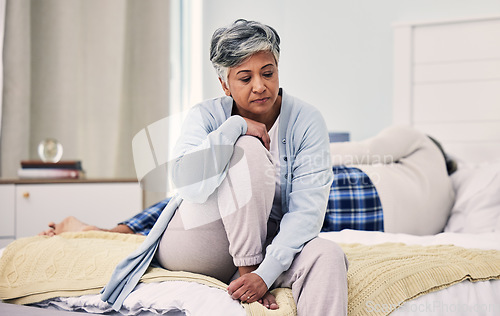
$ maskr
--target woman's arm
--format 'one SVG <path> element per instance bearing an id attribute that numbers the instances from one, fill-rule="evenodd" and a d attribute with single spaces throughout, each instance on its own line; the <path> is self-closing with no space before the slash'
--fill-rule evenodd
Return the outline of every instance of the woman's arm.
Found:
<path id="1" fill-rule="evenodd" d="M 244 119 L 240 116 L 232 116 L 225 120 L 222 109 L 211 112 L 206 107 L 196 106 L 190 111 L 183 124 L 181 135 L 174 149 L 174 160 L 169 166 L 169 170 L 172 177 L 172 181 L 177 189 L 180 197 L 188 201 L 196 203 L 202 203 L 206 201 L 209 195 L 213 193 L 220 184 L 224 178 L 231 158 L 236 140 L 246 133 L 247 125 Z"/>
<path id="2" fill-rule="evenodd" d="M 305 243 L 316 237 L 319 233 L 324 219 L 330 187 L 333 179 L 329 149 L 328 135 L 326 125 L 320 113 L 309 109 L 297 120 L 303 120 L 295 130 L 292 138 L 297 149 L 288 179 L 283 181 L 292 181 L 286 185 L 292 189 L 288 197 L 287 210 L 280 223 L 280 231 L 266 251 L 266 255 L 263 261 L 255 272 L 263 279 L 269 288 L 279 275 L 290 267 L 295 255 L 302 250 Z"/>

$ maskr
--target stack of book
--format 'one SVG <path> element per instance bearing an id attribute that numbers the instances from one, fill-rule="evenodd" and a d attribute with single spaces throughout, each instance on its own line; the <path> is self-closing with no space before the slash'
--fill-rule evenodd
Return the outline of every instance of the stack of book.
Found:
<path id="1" fill-rule="evenodd" d="M 22 179 L 76 179 L 84 177 L 84 170 L 83 172 L 81 161 L 77 160 L 66 161 L 62 161 L 55 163 L 31 160 L 27 161 L 21 161 L 21 167 L 18 171 L 18 177 Z"/>

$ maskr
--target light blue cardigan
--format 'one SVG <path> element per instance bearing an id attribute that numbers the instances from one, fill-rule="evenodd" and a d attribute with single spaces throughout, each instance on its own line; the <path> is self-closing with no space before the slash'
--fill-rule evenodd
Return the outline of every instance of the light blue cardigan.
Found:
<path id="1" fill-rule="evenodd" d="M 281 273 L 289 268 L 295 255 L 302 250 L 304 244 L 318 235 L 322 226 L 333 176 L 330 159 L 328 134 L 325 122 L 317 109 L 283 92 L 278 133 L 281 181 L 282 215 L 279 232 L 267 248 L 265 257 L 255 272 L 261 277 L 269 288 Z M 246 121 L 240 116 L 231 116 L 233 101 L 232 97 L 222 97 L 205 101 L 192 108 L 183 125 L 181 136 L 174 150 L 177 158 L 171 167 L 172 181 L 178 186 L 177 193 L 165 208 L 143 244 L 117 266 L 110 280 L 103 290 L 101 299 L 112 304 L 115 310 L 119 310 L 124 300 L 133 289 L 152 261 L 161 237 L 173 215 L 183 199 L 201 204 L 213 193 L 225 177 L 234 145 L 238 138 L 246 133 Z M 197 159 L 197 164 L 187 157 L 194 152 L 203 152 L 203 160 Z M 192 179 L 187 183 L 182 182 L 186 177 Z M 217 167 L 214 174 L 214 161 Z M 201 181 L 190 181 L 194 179 Z"/>

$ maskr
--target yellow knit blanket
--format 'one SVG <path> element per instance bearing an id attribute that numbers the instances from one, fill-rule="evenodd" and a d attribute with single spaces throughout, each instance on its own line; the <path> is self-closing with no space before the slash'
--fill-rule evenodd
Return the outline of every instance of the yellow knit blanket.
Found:
<path id="1" fill-rule="evenodd" d="M 360 316 L 367 315 L 387 315 L 397 309 L 405 302 L 425 294 L 442 289 L 465 280 L 473 281 L 482 281 L 494 279 L 500 279 L 500 251 L 492 250 L 467 249 L 450 245 L 422 246 L 413 246 L 397 243 L 387 243 L 373 246 L 355 244 L 342 246 L 350 262 L 348 273 L 348 287 L 349 295 L 348 314 Z"/>
<path id="2" fill-rule="evenodd" d="M 453 246 L 409 246 L 391 243 L 382 245 L 368 246 L 356 244 L 341 244 L 350 262 L 348 276 L 349 297 L 348 310 L 350 315 L 387 315 L 406 301 L 464 280 L 478 281 L 492 279 L 500 279 L 500 251 L 471 250 Z M 33 237 L 17 240 L 9 245 L 0 260 L 0 299 L 13 303 L 26 304 L 60 296 L 77 296 L 87 294 L 97 294 L 109 279 L 116 265 L 144 240 L 143 236 L 95 232 L 69 233 L 54 237 Z M 226 290 L 227 285 L 213 278 L 186 272 L 174 272 L 151 267 L 142 278 L 141 282 L 155 282 L 173 280 L 191 281 Z M 290 289 L 278 289 L 274 291 L 280 308 L 274 311 L 268 310 L 258 303 L 242 304 L 248 315 L 297 315 Z"/>
<path id="3" fill-rule="evenodd" d="M 88 294 L 98 294 L 102 288 L 109 280 L 117 264 L 139 246 L 145 240 L 144 236 L 91 231 L 92 232 L 66 233 L 52 237 L 37 236 L 19 239 L 9 245 L 5 250 L 0 260 L 0 299 L 10 303 L 21 304 L 29 304 L 60 296 L 78 296 Z M 141 279 L 144 283 L 176 280 L 196 282 L 226 291 L 228 285 L 214 278 L 194 273 L 169 271 L 161 268 L 149 268 Z M 286 316 L 296 315 L 296 308 L 290 289 L 277 289 L 272 291 L 280 308 L 272 312 L 256 302 L 249 304 L 242 304 L 246 311 L 247 315 L 263 316 L 267 315 Z"/>

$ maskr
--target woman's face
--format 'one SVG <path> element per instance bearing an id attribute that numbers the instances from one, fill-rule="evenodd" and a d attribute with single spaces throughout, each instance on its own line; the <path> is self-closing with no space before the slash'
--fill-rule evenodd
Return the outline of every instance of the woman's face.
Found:
<path id="1" fill-rule="evenodd" d="M 272 111 L 280 107 L 281 103 L 278 97 L 279 86 L 278 68 L 272 52 L 260 52 L 251 56 L 240 65 L 229 69 L 227 83 L 221 82 L 226 95 L 231 95 L 235 102 L 239 115 L 264 123 L 277 111 Z"/>

